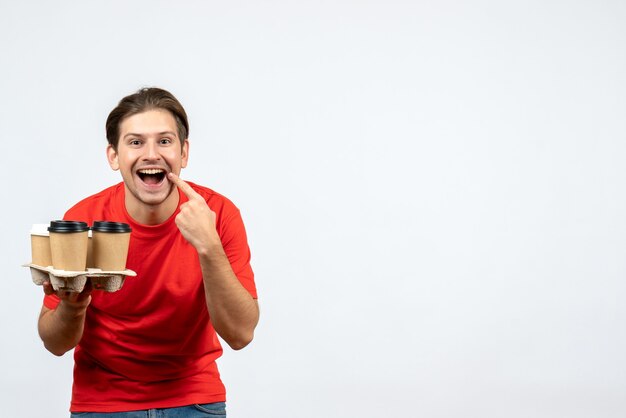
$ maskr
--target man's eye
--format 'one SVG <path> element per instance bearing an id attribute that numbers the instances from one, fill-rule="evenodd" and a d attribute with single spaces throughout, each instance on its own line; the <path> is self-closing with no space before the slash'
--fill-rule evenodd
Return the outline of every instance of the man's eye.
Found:
<path id="1" fill-rule="evenodd" d="M 172 142 L 172 140 L 168 138 L 163 138 L 160 140 L 161 144 L 168 144 Z"/>
<path id="2" fill-rule="evenodd" d="M 129 145 L 136 146 L 141 144 L 141 141 L 137 139 L 134 139 L 129 141 Z"/>

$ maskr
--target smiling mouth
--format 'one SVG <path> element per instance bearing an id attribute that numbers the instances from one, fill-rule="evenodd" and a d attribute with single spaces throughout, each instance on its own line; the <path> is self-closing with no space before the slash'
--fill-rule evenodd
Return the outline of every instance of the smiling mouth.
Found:
<path id="1" fill-rule="evenodd" d="M 149 185 L 156 185 L 161 183 L 164 179 L 166 175 L 166 171 L 162 169 L 141 169 L 137 171 L 138 175 L 143 182 Z"/>

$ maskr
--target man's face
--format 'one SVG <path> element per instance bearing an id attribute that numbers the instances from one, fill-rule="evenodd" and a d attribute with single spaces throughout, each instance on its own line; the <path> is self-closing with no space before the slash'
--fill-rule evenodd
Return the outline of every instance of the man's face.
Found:
<path id="1" fill-rule="evenodd" d="M 178 132 L 176 122 L 171 113 L 165 110 L 150 110 L 124 118 L 120 124 L 120 137 L 116 151 L 110 145 L 107 149 L 107 154 L 110 166 L 115 170 L 120 170 L 127 192 L 127 208 L 129 212 L 144 206 L 158 206 L 165 202 L 174 199 L 172 192 L 176 190 L 176 186 L 168 180 L 166 174 L 171 171 L 178 176 L 182 168 L 186 167 L 188 156 L 188 144 L 186 140 L 182 147 Z"/>

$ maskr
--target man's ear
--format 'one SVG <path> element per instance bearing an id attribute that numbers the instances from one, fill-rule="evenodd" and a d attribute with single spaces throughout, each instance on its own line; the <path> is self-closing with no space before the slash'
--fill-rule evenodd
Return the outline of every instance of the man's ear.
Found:
<path id="1" fill-rule="evenodd" d="M 189 141 L 190 140 L 186 139 L 183 144 L 182 149 L 182 155 L 181 168 L 185 168 L 187 166 L 189 153 Z"/>
<path id="2" fill-rule="evenodd" d="M 111 144 L 110 143 L 107 147 L 106 151 L 107 157 L 108 162 L 111 168 L 116 171 L 119 170 L 118 154 Z"/>

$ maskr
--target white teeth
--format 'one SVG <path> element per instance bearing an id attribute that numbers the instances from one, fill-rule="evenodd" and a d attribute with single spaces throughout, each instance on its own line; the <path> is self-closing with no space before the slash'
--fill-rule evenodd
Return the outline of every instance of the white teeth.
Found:
<path id="1" fill-rule="evenodd" d="M 160 169 L 144 169 L 137 171 L 142 174 L 152 175 L 164 172 L 164 170 Z"/>

